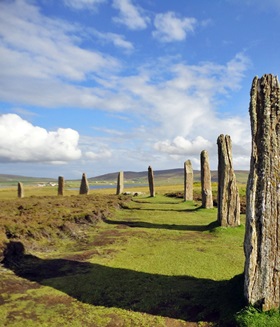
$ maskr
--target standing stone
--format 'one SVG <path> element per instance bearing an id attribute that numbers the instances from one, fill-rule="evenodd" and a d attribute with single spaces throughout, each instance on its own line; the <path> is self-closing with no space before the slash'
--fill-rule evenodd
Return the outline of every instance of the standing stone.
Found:
<path id="1" fill-rule="evenodd" d="M 202 201 L 202 207 L 205 208 L 210 209 L 208 208 L 213 208 L 212 189 L 211 178 L 211 173 L 210 169 L 208 152 L 204 149 L 201 153 L 200 157 L 201 167 L 201 181 Z"/>
<path id="2" fill-rule="evenodd" d="M 64 194 L 64 177 L 60 176 L 58 178 L 58 195 L 59 195 L 63 196 Z"/>
<path id="3" fill-rule="evenodd" d="M 230 136 L 221 134 L 218 138 L 217 142 L 218 146 L 218 217 L 217 219 L 220 226 L 231 227 L 240 225 L 240 202 L 238 189 L 232 161 L 232 146 Z"/>
<path id="4" fill-rule="evenodd" d="M 89 192 L 89 186 L 86 175 L 87 174 L 83 173 L 80 186 L 80 190 L 79 194 L 88 194 Z"/>
<path id="5" fill-rule="evenodd" d="M 192 165 L 190 160 L 188 160 L 184 162 L 184 201 L 194 200 L 193 199 L 193 172 Z"/>
<path id="6" fill-rule="evenodd" d="M 247 186 L 246 227 L 244 247 L 245 253 L 245 277 L 244 294 L 249 304 L 257 305 L 264 310 L 269 310 L 275 308 L 279 308 L 280 302 L 280 183 L 280 98 L 279 83 L 276 76 L 269 75 L 265 75 L 261 78 L 255 77 L 252 84 L 249 114 L 250 112 L 252 140 L 251 158 L 250 171 Z"/>
<path id="7" fill-rule="evenodd" d="M 120 173 L 119 171 L 117 182 L 117 187 L 116 194 L 119 195 L 123 193 L 124 187 L 124 174 L 122 170 Z"/>
<path id="8" fill-rule="evenodd" d="M 20 182 L 18 182 L 18 198 L 23 198 L 24 196 L 24 191 L 23 184 Z"/>
<path id="9" fill-rule="evenodd" d="M 151 197 L 155 197 L 155 193 L 154 180 L 154 175 L 153 170 L 151 166 L 149 166 L 148 169 L 148 179 L 149 185 L 150 195 Z"/>

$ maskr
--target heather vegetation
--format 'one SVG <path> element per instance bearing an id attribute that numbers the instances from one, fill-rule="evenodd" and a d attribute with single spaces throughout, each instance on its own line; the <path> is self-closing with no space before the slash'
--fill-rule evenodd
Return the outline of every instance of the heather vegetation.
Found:
<path id="1" fill-rule="evenodd" d="M 201 207 L 201 183 L 194 183 L 194 201 L 183 202 L 183 185 L 157 186 L 155 197 L 150 197 L 148 186 L 130 190 L 139 196 L 124 195 L 118 196 L 112 189 L 93 191 L 88 195 L 78 195 L 78 190 L 65 189 L 65 195 L 60 197 L 52 187 L 41 188 L 25 187 L 25 198 L 16 198 L 16 189 L 1 189 L 0 238 L 2 250 L 7 242 L 4 263 L 0 268 L 1 272 L 0 320 L 7 326 L 101 326 L 257 326 L 256 321 L 279 321 L 278 312 L 261 313 L 250 308 L 244 310 L 243 285 L 244 255 L 243 250 L 244 228 L 244 215 L 241 215 L 241 225 L 234 228 L 217 227 L 217 208 L 205 209 Z M 214 203 L 217 196 L 217 185 L 213 183 Z M 245 185 L 240 185 L 240 193 L 244 194 Z"/>

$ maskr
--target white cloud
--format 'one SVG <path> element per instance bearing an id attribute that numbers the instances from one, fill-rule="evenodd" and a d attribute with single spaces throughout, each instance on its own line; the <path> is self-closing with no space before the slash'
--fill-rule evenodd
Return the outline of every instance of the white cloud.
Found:
<path id="1" fill-rule="evenodd" d="M 116 68 L 119 64 L 114 58 L 102 54 L 98 52 L 82 48 L 80 44 L 82 41 L 80 27 L 73 24 L 69 24 L 63 21 L 45 17 L 39 12 L 38 8 L 19 0 L 15 2 L 0 2 L 0 32 L 1 40 L 0 45 L 1 65 L 0 63 L 1 75 L 5 78 L 19 77 L 30 78 L 35 78 L 40 80 L 53 79 L 58 79 L 73 81 L 83 81 L 103 71 Z M 28 35 L 28 43 L 26 40 L 26 35 Z"/>
<path id="2" fill-rule="evenodd" d="M 116 136 L 123 136 L 125 133 L 115 129 L 111 129 L 98 127 L 94 127 L 94 130 L 99 131 L 102 133 L 103 133 Z"/>
<path id="3" fill-rule="evenodd" d="M 204 140 L 211 143 L 210 151 L 216 151 L 216 138 L 221 133 L 231 135 L 235 151 L 234 155 L 245 156 L 249 147 L 249 121 L 236 116 L 228 117 L 219 116 L 217 109 L 240 88 L 244 75 L 250 64 L 248 59 L 244 54 L 240 53 L 226 63 L 201 62 L 193 65 L 184 62 L 179 55 L 175 58 L 166 57 L 150 59 L 138 66 L 138 71 L 130 72 L 128 67 L 122 67 L 118 61 L 111 57 L 89 49 L 82 48 L 84 34 L 81 27 L 43 16 L 36 7 L 22 1 L 15 2 L 0 2 L 0 75 L 0 97 L 2 101 L 24 104 L 31 106 L 99 109 L 106 112 L 125 113 L 129 120 L 126 125 L 131 124 L 133 133 L 125 131 L 122 135 L 114 134 L 110 140 L 108 132 L 97 146 L 93 143 L 87 147 L 79 146 L 86 157 L 91 159 L 104 157 L 104 164 L 109 165 L 106 161 L 110 154 L 115 158 L 117 153 L 126 158 L 126 162 L 152 160 L 168 163 L 171 157 L 177 160 L 184 157 L 186 152 L 193 153 L 201 151 L 200 145 L 209 145 L 199 141 Z M 121 35 L 112 33 L 100 33 L 99 37 L 126 50 L 132 50 L 134 46 Z M 170 28 L 171 34 L 167 37 L 174 39 L 187 36 L 196 25 L 188 22 L 184 28 L 179 23 L 184 22 L 184 18 L 175 17 L 174 27 L 178 19 L 178 28 Z M 133 3 L 116 1 L 120 6 Z M 142 128 L 137 130 L 135 121 Z M 59 159 L 47 158 L 47 160 L 59 161 Z M 136 13 L 143 17 L 137 7 Z M 56 135 L 63 135 L 58 130 Z M 45 134 L 52 133 L 45 130 Z"/>
<path id="4" fill-rule="evenodd" d="M 197 21 L 195 18 L 188 18 L 190 17 L 181 18 L 173 12 L 169 12 L 165 13 L 157 14 L 155 18 L 154 23 L 156 30 L 152 34 L 154 37 L 163 42 L 181 41 L 185 40 L 188 34 L 193 32 Z"/>
<path id="5" fill-rule="evenodd" d="M 133 44 L 125 39 L 125 36 L 119 34 L 113 33 L 102 33 L 98 31 L 94 30 L 92 30 L 92 33 L 96 36 L 102 40 L 104 40 L 107 42 L 113 43 L 116 47 L 122 48 L 129 51 L 134 49 L 134 48 Z"/>
<path id="6" fill-rule="evenodd" d="M 195 65 L 188 65 L 181 62 L 175 63 L 165 61 L 156 64 L 152 63 L 135 76 L 128 77 L 118 81 L 119 90 L 133 95 L 139 106 L 142 118 L 141 123 L 146 124 L 145 141 L 146 148 L 155 149 L 162 155 L 166 154 L 175 162 L 184 159 L 187 154 L 198 157 L 201 151 L 206 148 L 212 156 L 216 156 L 216 141 L 219 134 L 227 134 L 231 135 L 234 148 L 234 156 L 240 156 L 249 155 L 250 149 L 250 134 L 249 119 L 236 116 L 220 116 L 216 110 L 223 105 L 223 101 L 227 101 L 234 91 L 239 89 L 246 70 L 250 64 L 249 59 L 242 54 L 238 54 L 232 59 L 223 65 L 208 62 Z M 150 155 L 154 155 L 152 149 Z M 146 123 L 144 117 L 148 119 Z"/>
<path id="7" fill-rule="evenodd" d="M 209 141 L 200 136 L 198 136 L 193 140 L 191 141 L 181 136 L 176 136 L 172 142 L 168 140 L 157 142 L 154 146 L 156 150 L 166 153 L 174 155 L 195 155 L 199 153 L 203 150 L 208 150 L 214 145 Z"/>
<path id="8" fill-rule="evenodd" d="M 95 137 L 85 136 L 87 135 L 82 135 L 79 142 L 80 147 L 83 153 L 83 161 L 93 161 L 98 160 L 100 164 L 104 159 L 103 163 L 107 161 L 106 160 L 112 156 L 112 151 L 109 147 L 109 145 L 104 138 L 96 136 Z"/>
<path id="9" fill-rule="evenodd" d="M 124 36 L 118 34 L 112 33 L 107 33 L 105 36 L 107 39 L 112 41 L 115 46 L 123 48 L 127 50 L 133 50 L 133 48 L 134 48 L 132 43 L 126 40 L 125 40 Z"/>
<path id="10" fill-rule="evenodd" d="M 69 128 L 65 129 L 60 128 L 56 131 L 47 131 L 46 129 L 33 125 L 16 114 L 7 114 L 0 116 L 0 162 L 53 162 L 51 163 L 65 162 L 81 158 L 81 152 L 78 147 L 79 135 L 75 130 Z"/>
<path id="11" fill-rule="evenodd" d="M 133 4 L 131 0 L 113 0 L 113 7 L 119 10 L 121 12 L 120 13 L 119 17 L 114 17 L 114 21 L 118 23 L 126 25 L 129 29 L 134 30 L 144 29 L 148 27 L 147 26 L 149 22 L 149 17 L 141 13 L 141 8 L 134 5 Z"/>
<path id="12" fill-rule="evenodd" d="M 217 121 L 219 121 L 214 111 L 217 106 L 217 101 L 221 102 L 221 96 L 228 96 L 230 92 L 239 89 L 244 73 L 248 66 L 248 60 L 244 55 L 238 55 L 223 66 L 212 63 L 201 63 L 197 65 L 188 65 L 181 62 L 175 63 L 166 61 L 154 63 L 152 62 L 137 75 L 111 81 L 117 85 L 120 93 L 129 94 L 136 100 L 134 106 L 139 106 L 134 110 L 139 110 L 143 117 L 147 117 L 160 126 L 156 133 L 173 138 L 179 135 L 193 139 L 192 133 L 197 133 L 197 130 L 203 126 L 208 126 L 207 130 L 217 130 Z M 208 122 L 214 122 L 213 126 Z M 236 69 L 231 69 L 233 65 Z"/>
<path id="13" fill-rule="evenodd" d="M 105 2 L 107 0 L 64 0 L 65 5 L 73 8 L 76 9 L 80 10 L 81 9 L 96 9 L 98 5 Z"/>
<path id="14" fill-rule="evenodd" d="M 107 149 L 104 149 L 97 152 L 89 151 L 85 152 L 85 156 L 89 159 L 94 160 L 106 159 L 111 157 L 112 155 L 111 151 Z"/>

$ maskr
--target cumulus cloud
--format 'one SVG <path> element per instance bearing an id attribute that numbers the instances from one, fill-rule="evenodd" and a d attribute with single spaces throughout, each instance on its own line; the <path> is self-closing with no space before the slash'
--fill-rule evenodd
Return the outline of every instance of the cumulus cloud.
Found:
<path id="1" fill-rule="evenodd" d="M 114 17 L 114 21 L 121 24 L 126 25 L 129 29 L 134 30 L 138 30 L 145 29 L 147 26 L 149 22 L 149 17 L 146 15 L 142 14 L 141 9 L 140 7 L 136 7 L 132 2 L 131 0 L 113 0 L 113 7 L 117 9 L 120 12 L 118 17 Z"/>
<path id="2" fill-rule="evenodd" d="M 236 150 L 239 155 L 244 157 L 247 153 L 249 129 L 248 122 L 240 117 L 219 116 L 218 110 L 240 87 L 250 63 L 248 59 L 243 53 L 239 53 L 227 62 L 201 62 L 191 65 L 181 59 L 179 55 L 175 57 L 157 57 L 141 64 L 132 72 L 129 67 L 123 67 L 118 60 L 99 52 L 83 48 L 84 37 L 92 36 L 91 30 L 84 31 L 80 26 L 44 16 L 33 2 L 18 1 L 0 1 L 0 73 L 0 96 L 2 101 L 24 104 L 28 106 L 57 107 L 98 109 L 107 112 L 123 113 L 129 118 L 133 134 L 128 131 L 122 135 L 115 135 L 111 139 L 105 138 L 100 146 L 93 144 L 83 149 L 79 140 L 79 146 L 87 158 L 109 158 L 110 153 L 117 153 L 103 146 L 105 142 L 116 145 L 118 143 L 118 153 L 124 153 L 128 163 L 130 159 L 152 158 L 158 162 L 164 157 L 168 163 L 170 156 L 182 158 L 187 153 L 200 152 L 200 145 L 206 147 L 211 143 L 210 151 L 214 151 L 217 137 L 220 133 L 230 134 Z M 196 20 L 188 20 L 173 13 L 158 15 L 159 22 L 167 21 L 168 31 L 159 23 L 156 36 L 166 41 L 185 39 L 195 29 Z M 120 11 L 120 16 L 129 28 L 146 28 L 148 20 L 139 7 L 134 6 L 131 1 L 117 0 L 113 3 Z M 94 34 L 106 42 L 110 42 L 126 50 L 133 50 L 133 44 L 127 41 L 122 35 L 111 33 Z M 10 160 L 11 153 L 6 149 L 10 155 L 1 156 L 2 160 Z M 65 138 L 59 129 L 55 135 L 59 138 Z M 44 152 L 40 157 L 47 156 L 47 160 L 63 160 L 48 157 Z M 45 130 L 49 140 L 52 134 Z M 144 128 L 138 130 L 136 124 Z"/>
<path id="3" fill-rule="evenodd" d="M 51 162 L 55 163 L 68 161 L 78 159 L 81 157 L 81 152 L 78 147 L 79 135 L 75 130 L 69 128 L 65 129 L 60 128 L 56 131 L 47 131 L 46 129 L 33 125 L 16 114 L 5 114 L 0 117 L 0 162 Z"/>
<path id="4" fill-rule="evenodd" d="M 107 0 L 64 0 L 65 5 L 71 7 L 75 9 L 81 10 L 82 9 L 96 9 L 98 5 L 106 1 Z"/>
<path id="5" fill-rule="evenodd" d="M 193 140 L 189 140 L 181 136 L 176 136 L 172 142 L 168 140 L 157 142 L 154 146 L 156 150 L 170 154 L 181 155 L 193 155 L 197 154 L 201 151 L 210 149 L 213 146 L 211 142 L 207 140 L 200 136 L 198 136 Z"/>
<path id="6" fill-rule="evenodd" d="M 247 57 L 240 53 L 223 65 L 207 62 L 196 65 L 190 65 L 163 60 L 161 68 L 159 61 L 154 67 L 153 63 L 137 76 L 132 76 L 118 82 L 119 89 L 134 95 L 141 107 L 142 117 L 148 117 L 149 121 L 145 123 L 145 119 L 140 121 L 145 125 L 150 124 L 151 128 L 146 128 L 145 139 L 150 141 L 145 147 L 156 149 L 158 153 L 165 154 L 177 161 L 179 157 L 183 159 L 187 154 L 199 156 L 201 150 L 208 149 L 212 156 L 216 155 L 216 141 L 219 134 L 228 134 L 232 137 L 234 156 L 240 156 L 249 155 L 250 149 L 250 134 L 249 119 L 232 115 L 228 116 L 220 115 L 217 109 L 223 105 L 223 101 L 228 101 L 228 97 L 232 96 L 232 92 L 237 91 L 240 87 L 244 74 L 250 63 Z M 156 83 L 154 77 L 155 66 L 157 74 Z"/>
<path id="7" fill-rule="evenodd" d="M 163 42 L 181 41 L 185 40 L 188 34 L 194 31 L 195 26 L 197 22 L 196 18 L 191 18 L 187 17 L 181 18 L 174 12 L 163 13 L 157 14 L 154 20 L 154 24 L 156 29 L 152 34 L 154 37 Z"/>

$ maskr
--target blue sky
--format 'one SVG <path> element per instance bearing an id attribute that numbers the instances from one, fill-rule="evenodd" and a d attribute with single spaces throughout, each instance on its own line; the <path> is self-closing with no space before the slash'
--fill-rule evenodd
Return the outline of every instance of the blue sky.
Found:
<path id="1" fill-rule="evenodd" d="M 194 169 L 199 169 L 199 158 L 201 150 L 208 150 L 211 161 L 211 169 L 217 170 L 217 136 L 229 133 L 233 142 L 234 169 L 248 169 L 250 154 L 250 126 L 248 112 L 250 87 L 253 77 L 269 73 L 279 75 L 280 44 L 279 40 L 280 4 L 279 0 L 161 0 L 2 0 L 0 4 L 0 173 L 49 177 L 80 178 L 84 171 L 89 177 L 122 170 L 139 171 L 147 170 L 150 164 L 154 170 L 183 167 L 184 160 L 191 159 Z"/>

